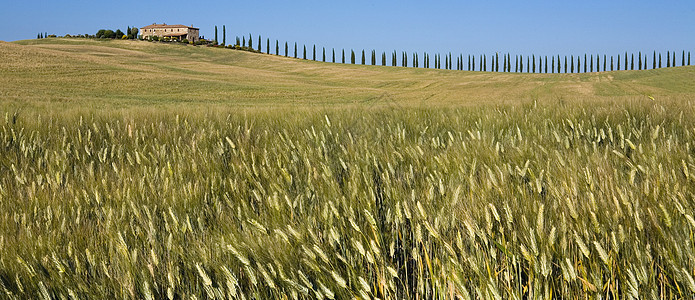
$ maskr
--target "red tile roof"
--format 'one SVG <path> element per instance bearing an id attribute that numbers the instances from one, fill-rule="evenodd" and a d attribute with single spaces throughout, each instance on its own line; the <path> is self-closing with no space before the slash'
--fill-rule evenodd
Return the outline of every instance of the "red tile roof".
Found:
<path id="1" fill-rule="evenodd" d="M 147 29 L 164 28 L 168 29 L 173 28 L 183 28 L 196 29 L 200 29 L 190 26 L 180 25 L 176 25 L 158 24 L 153 24 L 140 28 L 143 29 Z"/>

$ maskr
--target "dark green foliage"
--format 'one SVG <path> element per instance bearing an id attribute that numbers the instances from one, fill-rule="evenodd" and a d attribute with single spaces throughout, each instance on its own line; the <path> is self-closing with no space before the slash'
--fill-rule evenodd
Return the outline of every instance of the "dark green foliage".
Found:
<path id="1" fill-rule="evenodd" d="M 361 63 L 363 65 L 365 65 L 365 53 L 364 49 L 362 50 Z"/>
<path id="2" fill-rule="evenodd" d="M 530 73 L 531 67 L 530 61 L 530 57 L 527 56 L 527 63 L 526 65 L 527 73 Z"/>
<path id="3" fill-rule="evenodd" d="M 495 53 L 495 70 L 493 71 L 498 72 L 499 72 L 499 57 L 498 53 Z"/>
<path id="4" fill-rule="evenodd" d="M 691 54 L 692 53 L 688 52 L 688 57 L 687 64 L 688 66 L 691 65 Z"/>
<path id="5" fill-rule="evenodd" d="M 659 59 L 658 68 L 662 68 L 662 56 L 660 52 L 659 54 Z"/>
<path id="6" fill-rule="evenodd" d="M 653 58 L 652 69 L 656 69 L 657 68 L 657 64 L 656 64 L 657 62 L 656 53 L 654 50 L 653 54 Z"/>
<path id="7" fill-rule="evenodd" d="M 382 60 L 381 64 L 382 66 L 386 66 L 386 56 L 385 52 L 382 52 Z"/>
<path id="8" fill-rule="evenodd" d="M 630 70 L 634 70 L 634 54 L 631 54 L 630 66 Z"/>
<path id="9" fill-rule="evenodd" d="M 121 39 L 124 34 L 120 29 L 117 29 L 115 33 L 115 37 L 113 38 L 120 39 Z M 674 60 L 675 62 L 675 59 Z"/>
<path id="10" fill-rule="evenodd" d="M 239 46 L 241 46 L 241 42 L 239 41 L 241 41 L 239 37 L 237 35 L 236 40 L 236 44 L 234 45 Z"/>
<path id="11" fill-rule="evenodd" d="M 642 70 L 642 59 L 641 52 L 642 51 L 638 52 L 638 70 Z"/>
<path id="12" fill-rule="evenodd" d="M 288 42 L 285 42 L 285 57 L 288 57 L 289 54 L 288 53 L 289 48 L 288 47 Z M 296 51 L 295 52 L 296 54 Z"/>
<path id="13" fill-rule="evenodd" d="M 403 67 L 407 67 L 408 66 L 407 62 L 408 58 L 407 60 L 407 54 L 406 52 L 402 52 L 402 65 Z"/>
<path id="14" fill-rule="evenodd" d="M 467 70 L 470 71 L 471 71 L 471 55 L 468 55 L 468 66 Z"/>
<path id="15" fill-rule="evenodd" d="M 581 60 L 580 56 L 578 56 L 577 61 L 577 73 L 581 73 Z M 585 65 L 586 67 L 586 64 Z"/>
<path id="16" fill-rule="evenodd" d="M 603 70 L 604 72 L 607 71 L 606 64 L 607 66 L 607 55 L 604 54 L 603 65 Z"/>
<path id="17" fill-rule="evenodd" d="M 312 60 L 315 61 L 316 61 L 316 47 L 317 46 L 313 45 L 312 56 Z"/>
<path id="18" fill-rule="evenodd" d="M 354 50 L 351 49 L 351 58 L 350 60 L 351 64 L 355 64 L 355 55 Z"/>
<path id="19" fill-rule="evenodd" d="M 625 52 L 624 59 L 624 66 L 625 70 L 628 70 L 628 56 L 627 52 Z"/>
<path id="20" fill-rule="evenodd" d="M 589 68 L 590 70 L 588 71 L 593 72 L 593 55 L 591 55 L 590 58 Z"/>
<path id="21" fill-rule="evenodd" d="M 303 54 L 302 58 L 305 60 L 307 59 L 306 52 L 306 45 L 303 45 Z M 296 56 L 296 44 L 295 46 L 295 58 Z"/>
<path id="22" fill-rule="evenodd" d="M 570 60 L 570 73 L 574 73 L 574 62 L 573 55 L 571 55 Z"/>
<path id="23" fill-rule="evenodd" d="M 532 72 L 535 73 L 536 73 L 536 66 L 535 55 L 536 54 L 532 55 Z"/>
<path id="24" fill-rule="evenodd" d="M 675 50 L 672 55 L 672 66 L 675 67 L 676 65 L 676 57 Z"/>
<path id="25" fill-rule="evenodd" d="M 547 56 L 545 56 L 544 69 L 544 73 L 548 73 L 548 63 Z"/>
<path id="26" fill-rule="evenodd" d="M 588 60 L 587 58 L 587 54 L 585 54 L 584 61 L 584 73 L 588 72 L 587 71 L 587 64 Z"/>
<path id="27" fill-rule="evenodd" d="M 223 25 L 223 41 L 221 45 L 224 46 L 226 45 L 226 27 L 227 26 Z"/>
<path id="28" fill-rule="evenodd" d="M 559 54 L 557 57 L 557 73 L 561 73 L 561 62 Z M 566 64 L 565 65 L 566 67 Z"/>
<path id="29" fill-rule="evenodd" d="M 681 66 L 685 66 L 685 52 L 683 49 L 682 56 L 682 61 Z"/>
<path id="30" fill-rule="evenodd" d="M 242 36 L 242 47 L 246 47 L 246 41 L 245 37 Z"/>
<path id="31" fill-rule="evenodd" d="M 332 62 L 334 63 L 336 62 L 335 55 L 335 50 L 336 49 L 332 48 Z"/>
<path id="32" fill-rule="evenodd" d="M 376 55 L 375 50 L 372 50 L 371 55 L 371 65 L 376 65 Z"/>
<path id="33" fill-rule="evenodd" d="M 261 46 L 262 40 L 260 34 L 258 37 L 258 48 L 256 50 L 259 52 L 263 51 L 262 50 Z"/>
<path id="34" fill-rule="evenodd" d="M 249 34 L 249 38 L 248 47 L 252 49 L 253 49 L 252 46 L 253 48 L 252 38 L 251 34 Z"/>
<path id="35" fill-rule="evenodd" d="M 322 51 L 322 62 L 325 62 L 326 60 L 325 46 L 324 48 L 323 46 Z"/>
<path id="36" fill-rule="evenodd" d="M 671 62 L 670 57 L 670 51 L 667 51 L 667 57 L 666 61 L 667 63 L 666 67 L 669 68 L 667 67 L 671 67 L 670 60 Z"/>
<path id="37" fill-rule="evenodd" d="M 275 54 L 278 55 L 279 55 L 279 42 L 280 41 L 276 40 L 276 45 L 275 50 L 276 48 Z M 237 40 L 238 42 L 238 39 Z"/>
<path id="38" fill-rule="evenodd" d="M 524 72 L 523 57 L 521 54 L 519 57 L 519 69 L 522 74 Z"/>
<path id="39" fill-rule="evenodd" d="M 551 73 L 555 73 L 555 58 L 553 55 L 551 58 Z"/>
<path id="40" fill-rule="evenodd" d="M 218 29 L 216 25 L 214 28 L 214 45 L 217 45 L 218 43 Z"/>
<path id="41" fill-rule="evenodd" d="M 269 38 L 267 38 L 266 49 L 266 54 L 270 54 L 270 42 Z"/>
<path id="42" fill-rule="evenodd" d="M 345 64 L 346 62 L 345 54 L 345 50 L 343 48 L 342 51 L 342 63 Z"/>
<path id="43" fill-rule="evenodd" d="M 618 55 L 617 58 L 617 65 L 616 70 L 620 70 L 620 64 L 621 58 L 620 60 L 620 55 Z"/>
<path id="44" fill-rule="evenodd" d="M 610 71 L 614 71 L 614 60 L 613 56 L 611 56 Z"/>
<path id="45" fill-rule="evenodd" d="M 114 32 L 115 31 L 102 29 L 98 31 L 95 36 L 97 38 L 112 38 L 110 39 L 116 38 L 116 33 Z M 42 35 L 40 35 L 40 38 L 45 38 L 48 36 Z"/>

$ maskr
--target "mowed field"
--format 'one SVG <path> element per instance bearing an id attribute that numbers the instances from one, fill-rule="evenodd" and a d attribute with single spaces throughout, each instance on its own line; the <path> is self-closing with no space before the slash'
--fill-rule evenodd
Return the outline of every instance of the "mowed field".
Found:
<path id="1" fill-rule="evenodd" d="M 131 41 L 105 41 L 74 39 L 43 39 L 0 44 L 0 299 L 635 299 L 691 299 L 695 294 L 695 67 L 579 74 L 518 74 L 453 71 L 324 63 L 222 49 Z"/>
<path id="2" fill-rule="evenodd" d="M 485 104 L 516 104 L 523 100 L 564 101 L 621 101 L 627 99 L 646 99 L 650 95 L 657 98 L 669 98 L 695 94 L 692 80 L 695 76 L 695 68 L 687 67 L 639 71 L 628 71 L 576 74 L 533 74 L 470 72 L 392 67 L 333 64 L 222 49 L 130 41 L 67 39 L 43 39 L 0 44 L 0 73 L 8 74 L 0 84 L 0 94 L 3 100 L 27 105 L 60 102 L 63 107 L 92 105 L 96 107 L 119 107 L 176 104 L 263 107 L 292 106 L 330 107 L 350 105 L 393 105 L 424 108 L 462 106 Z"/>

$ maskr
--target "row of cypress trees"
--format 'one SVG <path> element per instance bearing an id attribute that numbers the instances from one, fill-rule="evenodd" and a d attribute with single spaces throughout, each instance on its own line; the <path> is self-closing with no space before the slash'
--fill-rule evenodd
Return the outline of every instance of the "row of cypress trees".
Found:
<path id="1" fill-rule="evenodd" d="M 452 56 L 452 52 L 447 54 L 413 53 L 401 52 L 400 65 L 397 50 L 390 53 L 383 52 L 379 55 L 375 50 L 366 51 L 361 49 L 361 56 L 358 60 L 355 50 L 349 49 L 349 63 L 353 64 L 409 67 L 475 71 L 534 73 L 579 73 L 624 70 L 634 70 L 653 69 L 679 66 L 691 65 L 691 53 L 682 50 L 679 60 L 676 52 L 668 51 L 665 55 L 654 51 L 651 58 L 647 55 L 640 52 L 628 54 L 627 52 L 613 56 L 595 54 L 580 56 L 539 56 L 533 55 L 527 56 L 495 53 L 489 56 L 491 63 L 488 65 L 488 55 L 479 55 L 476 61 L 476 55 L 465 55 Z M 340 60 L 336 60 L 336 49 L 331 49 L 328 57 L 326 47 L 321 48 L 318 57 L 316 44 L 310 47 L 311 55 L 307 57 L 307 46 L 303 44 L 300 57 L 297 42 L 293 43 L 293 51 L 291 52 L 289 43 L 284 41 L 284 52 L 280 51 L 280 42 L 275 40 L 273 52 L 270 39 L 266 39 L 265 47 L 262 47 L 262 37 L 258 36 L 256 48 L 254 45 L 253 36 L 249 34 L 247 41 L 246 36 L 236 37 L 236 45 L 245 48 L 249 48 L 253 50 L 281 56 L 336 63 L 347 63 L 345 49 L 341 49 Z M 223 45 L 226 44 L 226 34 L 223 34 Z M 214 38 L 217 43 L 217 30 Z"/>

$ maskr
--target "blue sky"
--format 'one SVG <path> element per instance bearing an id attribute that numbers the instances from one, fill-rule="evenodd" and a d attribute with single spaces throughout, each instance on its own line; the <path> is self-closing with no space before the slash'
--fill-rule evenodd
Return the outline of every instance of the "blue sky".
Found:
<path id="1" fill-rule="evenodd" d="M 213 38 L 215 25 L 227 27 L 227 43 L 233 41 L 236 36 L 252 34 L 255 41 L 259 34 L 266 39 L 294 42 L 321 47 L 341 49 L 375 49 L 379 51 L 398 51 L 439 53 L 488 54 L 499 52 L 516 54 L 561 55 L 595 53 L 612 55 L 625 52 L 680 51 L 695 51 L 695 0 L 663 1 L 596 1 L 592 0 L 554 1 L 361 1 L 188 1 L 134 1 L 130 0 L 109 2 L 78 0 L 48 1 L 25 0 L 6 3 L 0 13 L 0 19 L 7 29 L 0 32 L 0 40 L 9 41 L 35 38 L 40 31 L 59 35 L 85 33 L 95 34 L 100 28 L 125 30 L 127 26 L 141 27 L 152 23 L 183 24 L 199 27 L 203 36 Z"/>

